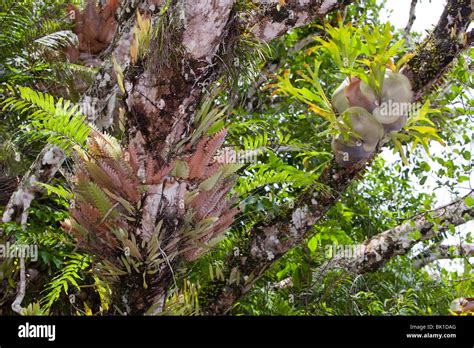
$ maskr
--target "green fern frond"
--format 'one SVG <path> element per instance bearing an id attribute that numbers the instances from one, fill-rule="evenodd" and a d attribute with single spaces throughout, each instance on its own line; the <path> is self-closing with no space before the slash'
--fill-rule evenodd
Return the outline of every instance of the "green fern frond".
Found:
<path id="1" fill-rule="evenodd" d="M 77 37 L 69 30 L 63 30 L 55 32 L 46 35 L 39 38 L 34 41 L 36 43 L 55 50 L 71 45 L 75 45 L 77 42 Z"/>
<path id="2" fill-rule="evenodd" d="M 73 195 L 71 191 L 61 185 L 55 186 L 45 183 L 38 182 L 37 185 L 46 188 L 48 196 L 49 195 L 54 194 L 60 198 L 66 201 L 72 200 L 73 196 Z"/>
<path id="3" fill-rule="evenodd" d="M 98 209 L 103 217 L 107 215 L 111 218 L 117 217 L 118 212 L 113 209 L 114 205 L 105 192 L 94 182 L 88 182 L 76 187 L 76 191 L 84 201 L 92 205 Z"/>
<path id="4" fill-rule="evenodd" d="M 193 145 L 204 135 L 206 135 L 211 128 L 214 132 L 218 130 L 217 126 L 223 127 L 223 122 L 221 122 L 223 118 L 228 110 L 228 106 L 221 107 L 214 104 L 214 100 L 211 98 L 207 98 L 197 112 L 195 120 L 198 125 L 199 125 L 193 133 L 191 137 L 190 144 Z"/>
<path id="5" fill-rule="evenodd" d="M 74 42 L 75 36 L 72 32 L 67 30 L 67 25 L 62 15 L 64 10 L 61 3 L 41 2 L 30 0 L 19 1 L 11 0 L 2 0 L 0 7 L 0 72 L 0 82 L 14 83 L 25 82 L 32 80 L 51 78 L 52 66 L 49 62 L 52 55 L 56 57 L 62 54 L 61 48 Z"/>
<path id="6" fill-rule="evenodd" d="M 319 174 L 305 171 L 299 169 L 281 162 L 277 165 L 261 164 L 257 164 L 247 168 L 249 175 L 239 178 L 238 182 L 235 188 L 238 193 L 243 196 L 246 195 L 259 188 L 274 184 L 281 184 L 296 188 L 299 187 L 305 187 L 316 183 Z M 324 187 L 319 187 L 319 189 L 324 189 Z"/>
<path id="7" fill-rule="evenodd" d="M 41 301 L 43 305 L 42 310 L 49 310 L 59 299 L 63 293 L 68 295 L 71 286 L 77 290 L 81 290 L 78 281 L 83 280 L 83 274 L 88 267 L 90 266 L 91 260 L 90 256 L 77 253 L 75 253 L 68 255 L 68 258 L 64 262 L 64 266 L 52 280 L 45 287 L 43 291 L 44 295 Z"/>
<path id="8" fill-rule="evenodd" d="M 53 96 L 25 87 L 17 86 L 18 96 L 13 96 L 5 99 L 0 105 L 3 105 L 2 111 L 7 109 L 28 115 L 30 121 L 30 125 L 35 129 L 46 133 L 48 137 L 48 141 L 58 146 L 67 151 L 76 145 L 80 147 L 84 146 L 91 130 L 93 126 L 87 124 L 86 117 L 82 115 L 77 106 L 66 100 L 59 98 L 56 102 Z M 12 87 L 11 91 L 16 91 Z"/>

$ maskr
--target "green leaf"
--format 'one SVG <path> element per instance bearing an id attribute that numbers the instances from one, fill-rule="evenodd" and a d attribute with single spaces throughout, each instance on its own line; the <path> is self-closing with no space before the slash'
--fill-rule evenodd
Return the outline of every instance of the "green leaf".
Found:
<path id="1" fill-rule="evenodd" d="M 313 254 L 316 250 L 318 246 L 318 239 L 316 237 L 312 237 L 307 243 L 308 247 Z"/>
<path id="2" fill-rule="evenodd" d="M 468 196 L 464 198 L 464 201 L 468 207 L 470 207 L 474 206 L 474 198 L 472 196 Z"/>

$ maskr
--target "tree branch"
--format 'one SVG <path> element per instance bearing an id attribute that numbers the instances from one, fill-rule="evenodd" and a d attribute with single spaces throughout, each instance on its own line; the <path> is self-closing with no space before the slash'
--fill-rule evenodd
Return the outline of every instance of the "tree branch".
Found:
<path id="1" fill-rule="evenodd" d="M 420 99 L 446 71 L 449 66 L 457 55 L 468 46 L 468 35 L 466 32 L 472 17 L 471 0 L 449 0 L 441 17 L 437 25 L 433 31 L 415 51 L 415 56 L 409 60 L 403 72 L 411 80 L 415 93 L 415 100 Z"/>
<path id="2" fill-rule="evenodd" d="M 65 159 L 64 152 L 58 147 L 51 145 L 47 145 L 39 154 L 29 170 L 23 178 L 17 189 L 12 195 L 7 205 L 2 218 L 2 222 L 7 222 L 14 221 L 21 224 L 22 228 L 25 228 L 29 214 L 28 210 L 32 202 L 40 193 L 43 188 L 37 184 L 48 182 L 52 179 L 57 171 L 61 166 Z M 19 288 L 15 299 L 11 306 L 12 310 L 19 314 L 23 311 L 21 304 L 24 298 L 26 289 L 25 264 L 24 257 L 19 257 L 20 267 L 20 271 Z M 3 230 L 0 228 L 0 237 L 3 237 Z M 15 238 L 11 235 L 10 241 Z"/>
<path id="3" fill-rule="evenodd" d="M 48 145 L 42 150 L 33 163 L 29 171 L 26 173 L 17 189 L 12 195 L 7 205 L 3 215 L 2 221 L 5 222 L 15 221 L 23 226 L 26 224 L 28 216 L 28 210 L 33 199 L 42 191 L 42 187 L 37 184 L 48 182 L 54 177 L 56 172 L 61 166 L 65 158 L 63 151 L 59 148 L 52 145 Z M 0 230 L 0 237 L 4 232 Z"/>
<path id="4" fill-rule="evenodd" d="M 361 244 L 355 256 L 336 256 L 325 265 L 321 267 L 325 272 L 332 269 L 339 268 L 345 269 L 353 273 L 360 274 L 368 272 L 373 272 L 381 268 L 389 260 L 394 257 L 406 254 L 420 241 L 428 240 L 449 229 L 449 225 L 459 226 L 474 218 L 474 207 L 467 206 L 464 199 L 460 199 L 445 206 L 435 209 L 430 213 L 417 216 L 416 218 L 394 228 L 379 234 L 367 240 Z M 422 253 L 414 259 L 416 267 L 420 267 L 437 259 L 446 257 L 455 253 L 449 253 L 449 247 L 445 246 L 438 246 L 427 253 Z M 467 248 L 459 250 L 459 255 L 463 254 L 468 255 L 464 252 L 472 252 L 473 250 Z M 430 260 L 435 254 L 437 250 L 443 253 Z M 474 193 L 471 192 L 469 196 L 474 199 Z"/>
<path id="5" fill-rule="evenodd" d="M 21 305 L 25 295 L 26 287 L 25 263 L 24 259 L 25 258 L 21 257 L 19 258 L 20 264 L 20 274 L 19 289 L 18 291 L 15 299 L 11 306 L 12 310 L 21 315 L 24 309 Z"/>
<path id="6" fill-rule="evenodd" d="M 183 149 L 174 146 L 194 131 L 194 112 L 208 86 L 218 78 L 222 64 L 216 53 L 221 49 L 225 50 L 242 31 L 233 0 L 211 0 L 203 3 L 183 0 L 172 2 L 166 11 L 165 1 L 148 0 L 136 1 L 128 0 L 121 3 L 116 15 L 118 28 L 110 47 L 102 56 L 103 62 L 101 69 L 84 99 L 85 109 L 89 122 L 94 123 L 101 129 L 108 128 L 117 121 L 118 115 L 124 115 L 126 134 L 130 143 L 136 144 L 140 152 L 140 165 L 152 158 L 160 165 L 166 165 L 173 158 L 181 158 Z M 290 0 L 280 11 L 276 10 L 276 2 L 258 5 L 254 33 L 262 39 L 269 40 L 283 34 L 292 27 L 303 25 L 317 17 L 321 16 L 349 1 Z M 46 182 L 52 178 L 64 159 L 64 155 L 55 148 L 54 163 L 43 160 L 54 150 L 49 146 L 43 150 L 32 169 L 25 176 L 18 190 L 12 197 L 3 217 L 3 221 L 18 221 L 26 225 L 28 207 L 40 188 L 35 182 Z M 142 290 L 129 295 L 132 314 L 140 314 L 152 305 L 162 300 L 172 279 L 170 271 L 177 261 L 171 261 L 158 276 L 151 280 L 145 297 Z M 143 20 L 150 21 L 151 27 L 158 29 L 160 37 L 152 39 L 147 53 L 133 57 L 131 47 L 136 31 L 136 16 L 139 11 Z M 161 231 L 163 238 L 179 240 L 180 226 L 179 221 L 182 217 L 177 213 L 178 201 L 170 201 L 161 208 L 160 214 L 169 217 L 170 223 L 163 223 L 167 230 Z M 151 208 L 156 205 L 151 197 L 140 213 L 145 218 L 145 230 L 157 223 L 157 216 Z M 176 187 L 186 187 L 182 185 L 169 185 L 168 199 L 179 200 L 181 195 L 170 192 Z M 145 199 L 156 193 L 150 191 L 144 194 Z"/>
<path id="7" fill-rule="evenodd" d="M 338 8 L 342 8 L 355 0 L 287 0 L 283 6 L 277 7 L 279 0 L 260 1 L 260 5 L 256 15 L 247 24 L 252 27 L 252 32 L 259 38 L 265 41 L 269 41 L 288 32 L 288 30 L 305 25 L 313 21 L 317 18 L 321 18 L 325 16 L 330 12 Z"/>
<path id="8" fill-rule="evenodd" d="M 409 13 L 409 18 L 406 26 L 404 32 L 405 41 L 410 42 L 410 35 L 412 27 L 416 18 L 416 7 L 418 0 L 412 0 L 411 3 Z"/>
<path id="9" fill-rule="evenodd" d="M 445 245 L 435 245 L 422 252 L 413 259 L 415 268 L 422 268 L 427 265 L 437 260 L 444 259 L 453 259 L 458 258 L 469 257 L 474 256 L 474 245 L 470 244 L 465 244 L 457 246 Z"/>

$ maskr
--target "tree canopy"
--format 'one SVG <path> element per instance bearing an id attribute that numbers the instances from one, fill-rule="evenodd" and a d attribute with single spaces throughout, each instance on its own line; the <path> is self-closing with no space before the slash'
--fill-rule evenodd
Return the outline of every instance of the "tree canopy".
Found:
<path id="1" fill-rule="evenodd" d="M 424 35 L 412 31 L 417 2 L 413 0 L 404 30 L 380 20 L 385 1 L 317 0 L 202 0 L 146 0 L 66 1 L 0 0 L 0 314 L 30 315 L 462 315 L 472 313 L 474 244 L 473 240 L 474 194 L 472 188 L 472 40 L 470 0 L 448 0 L 437 25 Z"/>

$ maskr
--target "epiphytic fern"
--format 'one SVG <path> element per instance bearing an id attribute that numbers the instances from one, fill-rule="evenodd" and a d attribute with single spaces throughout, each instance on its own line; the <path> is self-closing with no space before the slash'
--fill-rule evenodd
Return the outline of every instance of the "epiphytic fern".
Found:
<path id="1" fill-rule="evenodd" d="M 78 36 L 79 46 L 70 46 L 66 51 L 72 62 L 86 61 L 95 55 L 99 54 L 107 48 L 111 42 L 116 29 L 117 24 L 114 16 L 118 6 L 118 0 L 108 0 L 104 7 L 96 7 L 96 0 L 88 0 L 84 10 L 80 11 L 73 5 L 68 5 L 68 11 L 73 19 L 74 23 L 73 28 L 74 33 Z"/>
<path id="2" fill-rule="evenodd" d="M 41 301 L 43 303 L 42 310 L 48 311 L 51 307 L 60 297 L 63 293 L 68 295 L 71 287 L 79 291 L 80 289 L 78 281 L 82 279 L 83 273 L 89 266 L 91 261 L 90 256 L 75 253 L 69 255 L 67 260 L 64 262 L 64 266 L 52 280 L 46 286 L 44 290 L 44 296 Z"/>
<path id="3" fill-rule="evenodd" d="M 14 95 L 7 98 L 1 103 L 3 110 L 7 109 L 28 115 L 29 121 L 29 125 L 47 135 L 47 140 L 52 143 L 59 146 L 65 150 L 69 150 L 76 145 L 80 147 L 84 146 L 92 126 L 86 124 L 86 117 L 78 110 L 78 106 L 73 104 L 69 101 L 60 98 L 56 101 L 53 96 L 25 87 L 18 86 L 15 88 L 10 88 L 10 92 Z"/>
<path id="4" fill-rule="evenodd" d="M 81 241 L 79 245 L 98 254 L 113 254 L 120 241 L 124 242 L 123 237 L 118 231 L 122 229 L 127 230 L 126 217 L 133 213 L 134 205 L 139 200 L 139 182 L 134 169 L 123 157 L 122 150 L 117 142 L 112 138 L 94 131 L 89 142 L 89 151 L 80 153 L 81 158 L 77 166 L 74 185 L 75 201 L 75 206 L 71 211 L 71 219 L 63 224 L 64 228 L 72 233 Z"/>
<path id="5" fill-rule="evenodd" d="M 224 139 L 226 132 L 225 128 L 212 136 L 202 136 L 197 145 L 179 158 L 166 163 L 149 155 L 141 143 L 132 141 L 127 149 L 123 149 L 113 137 L 92 130 L 86 151 L 79 151 L 73 186 L 74 200 L 70 210 L 70 219 L 63 222 L 63 228 L 76 237 L 79 249 L 96 256 L 95 270 L 102 279 L 111 279 L 111 284 L 125 277 L 140 277 L 143 281 L 143 291 L 159 282 L 164 271 L 172 270 L 177 261 L 182 257 L 187 260 L 193 260 L 199 257 L 223 236 L 223 232 L 231 225 L 238 209 L 231 209 L 234 201 L 227 196 L 234 184 L 233 174 L 240 166 L 235 164 L 218 162 L 216 154 Z M 133 295 L 137 298 L 143 295 Z"/>
<path id="6" fill-rule="evenodd" d="M 233 221 L 233 217 L 238 213 L 237 209 L 230 208 L 234 202 L 226 197 L 234 184 L 234 179 L 233 175 L 242 165 L 230 163 L 221 163 L 216 160 L 216 153 L 222 144 L 227 133 L 227 129 L 223 129 L 210 138 L 202 137 L 198 143 L 195 152 L 191 155 L 187 161 L 189 168 L 189 178 L 200 183 L 195 191 L 188 192 L 187 201 L 194 214 L 188 226 L 187 235 L 189 239 L 187 244 L 189 248 L 184 255 L 185 259 L 192 260 L 203 254 L 213 243 L 208 244 L 219 236 L 230 226 Z"/>

